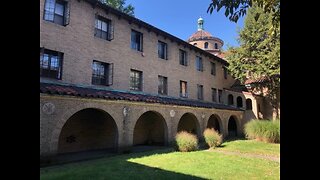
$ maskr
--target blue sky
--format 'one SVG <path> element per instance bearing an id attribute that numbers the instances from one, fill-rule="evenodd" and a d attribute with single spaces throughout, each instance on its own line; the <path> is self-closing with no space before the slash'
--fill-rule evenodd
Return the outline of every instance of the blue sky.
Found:
<path id="1" fill-rule="evenodd" d="M 232 46 L 239 46 L 237 40 L 237 34 L 238 28 L 242 28 L 244 19 L 243 17 L 239 19 L 237 23 L 232 22 L 224 16 L 224 10 L 220 10 L 218 13 L 215 11 L 211 14 L 207 14 L 207 9 L 211 1 L 209 0 L 126 0 L 126 4 L 132 4 L 135 8 L 135 17 L 158 28 L 167 32 L 181 39 L 185 40 L 189 38 L 193 33 L 197 31 L 197 19 L 201 16 L 204 20 L 204 29 L 212 34 L 212 35 L 221 39 L 224 41 L 223 49 L 226 50 L 228 44 Z"/>

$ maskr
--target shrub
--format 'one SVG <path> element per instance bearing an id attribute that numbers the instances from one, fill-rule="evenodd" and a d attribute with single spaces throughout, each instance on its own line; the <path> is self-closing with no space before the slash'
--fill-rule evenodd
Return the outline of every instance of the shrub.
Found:
<path id="1" fill-rule="evenodd" d="M 245 133 L 247 138 L 250 139 L 255 139 L 261 141 L 269 142 L 274 143 L 280 143 L 280 121 L 278 120 L 274 121 L 266 120 L 253 120 L 245 124 Z"/>
<path id="2" fill-rule="evenodd" d="M 179 151 L 186 152 L 193 151 L 198 149 L 198 140 L 196 136 L 192 134 L 185 131 L 178 132 L 175 138 L 175 149 Z"/>
<path id="3" fill-rule="evenodd" d="M 205 141 L 210 148 L 212 147 L 214 148 L 220 146 L 222 142 L 222 135 L 221 135 L 212 128 L 213 129 L 206 128 L 208 129 L 205 129 L 204 133 L 203 133 Z"/>

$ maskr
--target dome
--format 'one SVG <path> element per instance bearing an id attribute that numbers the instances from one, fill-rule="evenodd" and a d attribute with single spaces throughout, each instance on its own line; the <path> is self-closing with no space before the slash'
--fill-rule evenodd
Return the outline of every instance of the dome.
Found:
<path id="1" fill-rule="evenodd" d="M 198 31 L 192 34 L 187 41 L 189 42 L 203 40 L 214 40 L 219 41 L 222 45 L 223 43 L 224 42 L 220 39 L 216 37 L 214 37 L 211 35 L 212 34 L 204 30 L 198 30 Z"/>

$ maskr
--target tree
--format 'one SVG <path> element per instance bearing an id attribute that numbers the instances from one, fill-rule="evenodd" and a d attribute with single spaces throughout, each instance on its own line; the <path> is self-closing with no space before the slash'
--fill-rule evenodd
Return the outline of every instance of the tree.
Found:
<path id="1" fill-rule="evenodd" d="M 211 2 L 209 5 L 207 12 L 210 12 L 211 15 L 214 9 L 216 9 L 218 13 L 218 11 L 223 7 L 225 8 L 225 15 L 227 18 L 228 16 L 230 21 L 237 22 L 239 18 L 239 17 L 244 16 L 247 12 L 248 8 L 253 7 L 251 6 L 255 5 L 261 8 L 262 8 L 264 13 L 272 13 L 272 16 L 273 26 L 277 26 L 279 24 L 280 20 L 280 0 L 211 0 Z M 258 19 L 260 14 L 256 14 L 255 18 L 256 20 Z"/>
<path id="2" fill-rule="evenodd" d="M 227 50 L 226 57 L 229 63 L 228 69 L 232 75 L 243 83 L 247 78 L 249 72 L 251 75 L 250 79 L 260 78 L 263 76 L 268 79 L 267 83 L 259 84 L 255 89 L 267 89 L 267 92 L 263 94 L 271 101 L 271 104 L 277 111 L 279 107 L 280 73 L 280 25 L 271 33 L 269 32 L 272 26 L 273 13 L 264 13 L 264 10 L 254 5 L 248 11 L 243 29 L 239 30 L 239 36 L 238 40 L 240 44 L 240 47 L 231 47 Z M 257 13 L 261 15 L 258 20 L 255 19 Z"/>
<path id="3" fill-rule="evenodd" d="M 129 15 L 134 16 L 134 8 L 130 3 L 129 5 L 125 7 L 125 1 L 127 0 L 99 0 L 103 3 L 106 4 L 123 12 Z"/>

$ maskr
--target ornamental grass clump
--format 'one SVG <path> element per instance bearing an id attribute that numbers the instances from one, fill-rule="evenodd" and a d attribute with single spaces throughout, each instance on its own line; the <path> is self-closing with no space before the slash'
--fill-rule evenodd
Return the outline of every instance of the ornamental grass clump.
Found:
<path id="1" fill-rule="evenodd" d="M 259 141 L 262 141 L 272 143 L 280 143 L 280 121 L 278 120 L 273 121 L 267 120 L 253 120 L 245 124 L 245 133 L 247 138 L 250 139 L 255 139 Z"/>
<path id="2" fill-rule="evenodd" d="M 220 146 L 222 142 L 222 135 L 221 135 L 212 128 L 213 129 L 206 128 L 203 134 L 206 144 L 210 147 L 208 148 L 214 148 Z"/>
<path id="3" fill-rule="evenodd" d="M 175 149 L 182 152 L 187 152 L 194 151 L 198 149 L 198 140 L 196 136 L 196 135 L 189 133 L 185 131 L 178 132 L 175 138 Z"/>

